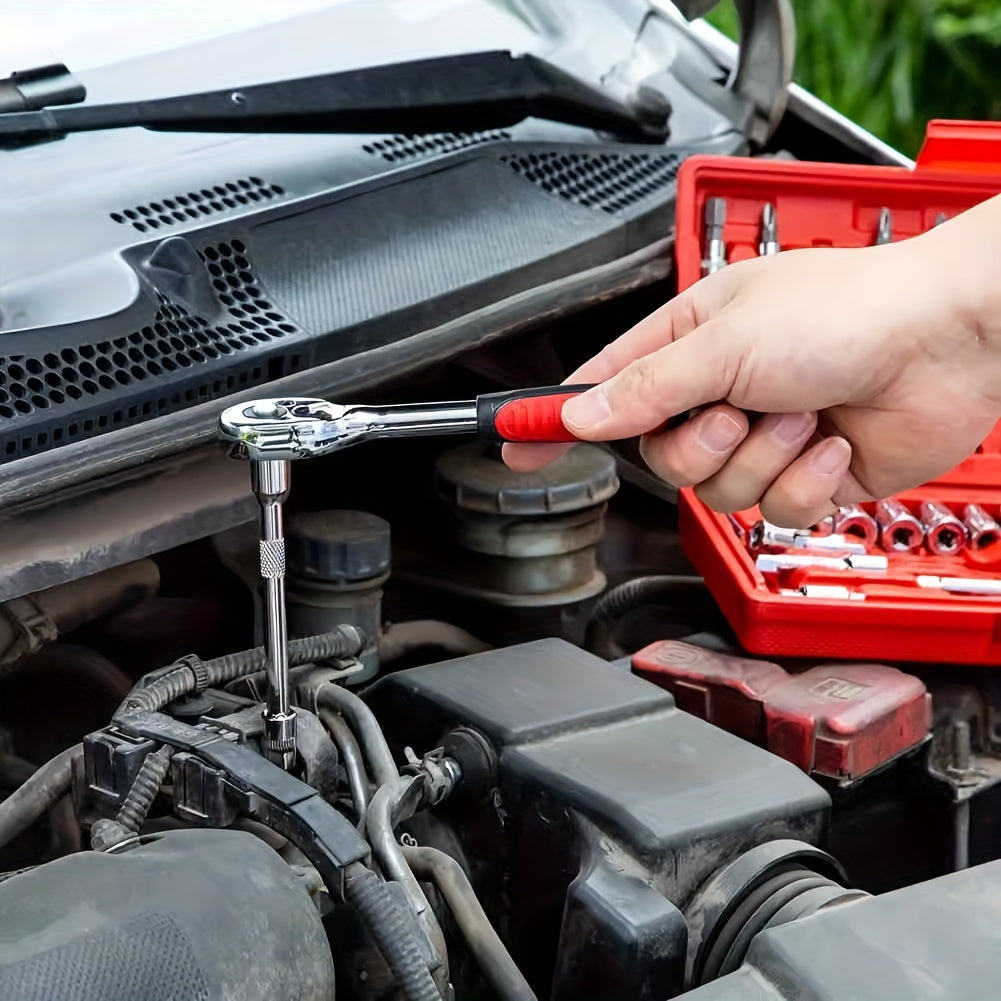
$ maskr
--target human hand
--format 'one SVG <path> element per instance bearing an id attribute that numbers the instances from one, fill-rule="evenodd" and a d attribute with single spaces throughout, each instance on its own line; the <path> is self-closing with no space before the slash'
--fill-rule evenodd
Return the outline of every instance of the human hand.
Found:
<path id="1" fill-rule="evenodd" d="M 696 284 L 607 346 L 566 380 L 601 385 L 564 405 L 563 422 L 579 439 L 597 441 L 642 436 L 641 453 L 653 472 L 677 486 L 690 485 L 705 503 L 720 511 L 741 510 L 759 502 L 764 518 L 783 526 L 814 524 L 837 506 L 890 495 L 943 474 L 976 449 L 1001 414 L 1001 332 L 983 321 L 986 314 L 997 317 L 993 277 L 982 287 L 969 272 L 969 233 L 962 260 L 956 257 L 961 217 L 913 240 L 874 248 L 800 250 L 734 264 Z M 507 445 L 503 453 L 510 468 L 528 471 L 552 461 L 566 446 Z M 667 419 L 703 407 L 680 427 L 662 430 Z M 994 200 L 994 233 L 1001 201 Z"/>

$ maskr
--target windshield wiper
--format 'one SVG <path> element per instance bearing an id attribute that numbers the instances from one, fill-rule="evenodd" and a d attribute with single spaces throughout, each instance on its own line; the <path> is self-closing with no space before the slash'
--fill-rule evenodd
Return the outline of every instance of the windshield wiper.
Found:
<path id="1" fill-rule="evenodd" d="M 177 97 L 92 106 L 84 105 L 0 114 L 0 145 L 12 146 L 58 138 L 73 132 L 139 127 L 157 131 L 236 133 L 390 133 L 460 132 L 509 126 L 532 116 L 612 133 L 637 142 L 661 142 L 667 137 L 670 106 L 662 94 L 642 88 L 630 103 L 625 103 L 531 53 L 517 56 L 505 51 L 488 51 L 372 67 Z"/>

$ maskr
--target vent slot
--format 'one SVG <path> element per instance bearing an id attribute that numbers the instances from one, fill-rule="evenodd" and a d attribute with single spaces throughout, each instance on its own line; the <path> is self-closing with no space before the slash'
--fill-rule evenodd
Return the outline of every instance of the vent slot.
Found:
<path id="1" fill-rule="evenodd" d="M 20 435 L 15 431 L 3 436 L 1 462 L 145 419 L 176 411 L 277 377 L 299 369 L 303 361 L 298 354 L 269 360 L 248 359 L 245 365 L 197 377 L 198 369 L 225 356 L 232 356 L 267 345 L 301 331 L 267 299 L 257 282 L 244 244 L 239 239 L 206 247 L 201 254 L 223 308 L 212 323 L 158 293 L 159 305 L 152 324 L 118 338 L 50 351 L 42 355 L 0 357 L 0 418 L 8 420 L 33 416 L 67 405 L 67 419 L 36 434 Z M 114 398 L 108 400 L 105 411 L 78 420 L 75 415 L 101 397 L 128 388 L 132 394 L 141 383 L 149 386 L 148 391 L 125 407 L 116 407 Z M 161 386 L 163 380 L 187 375 L 183 389 Z"/>
<path id="2" fill-rule="evenodd" d="M 179 223 L 187 223 L 205 216 L 227 211 L 273 199 L 285 194 L 284 188 L 256 177 L 249 177 L 225 182 L 212 187 L 175 195 L 164 199 L 110 213 L 110 218 L 117 223 L 130 226 L 143 233 Z"/>
<path id="3" fill-rule="evenodd" d="M 362 149 L 369 154 L 379 156 L 388 162 L 394 163 L 427 155 L 441 155 L 481 144 L 511 140 L 511 134 L 504 130 L 487 131 L 468 133 L 448 133 L 408 135 L 399 135 L 363 145 Z"/>
<path id="4" fill-rule="evenodd" d="M 653 194 L 676 177 L 681 160 L 673 154 L 660 155 L 568 152 L 552 151 L 501 157 L 515 172 L 545 190 L 587 207 L 613 213 L 636 203 Z"/>

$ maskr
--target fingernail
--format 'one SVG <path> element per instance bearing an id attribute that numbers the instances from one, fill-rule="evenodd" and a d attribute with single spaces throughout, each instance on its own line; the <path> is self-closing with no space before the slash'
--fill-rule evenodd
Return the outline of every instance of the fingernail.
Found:
<path id="1" fill-rule="evenodd" d="M 772 415 L 772 424 L 770 431 L 773 437 L 783 444 L 792 445 L 802 439 L 809 431 L 812 425 L 812 415 L 808 413 L 792 413 L 780 415 Z"/>
<path id="2" fill-rule="evenodd" d="M 810 458 L 810 468 L 816 472 L 823 474 L 835 473 L 845 466 L 846 459 L 850 457 L 850 445 L 842 438 L 830 438 L 815 450 Z"/>
<path id="3" fill-rule="evenodd" d="M 573 428 L 583 430 L 601 423 L 609 417 L 611 413 L 605 393 L 602 387 L 597 387 L 579 395 L 571 398 L 563 405 L 562 416 L 565 423 Z"/>
<path id="4" fill-rule="evenodd" d="M 741 441 L 744 435 L 744 429 L 734 420 L 722 412 L 716 412 L 709 415 L 701 421 L 698 433 L 698 441 L 701 446 L 711 452 L 719 454 L 729 452 Z"/>

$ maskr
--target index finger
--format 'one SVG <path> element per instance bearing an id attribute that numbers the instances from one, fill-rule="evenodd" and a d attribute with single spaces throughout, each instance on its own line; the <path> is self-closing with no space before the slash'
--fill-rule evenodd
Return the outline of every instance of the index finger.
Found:
<path id="1" fill-rule="evenodd" d="M 709 317 L 700 316 L 698 286 L 693 286 L 644 318 L 627 331 L 601 349 L 598 353 L 575 370 L 564 383 L 600 383 L 616 375 L 632 362 L 692 332 Z"/>
<path id="2" fill-rule="evenodd" d="M 708 318 L 709 302 L 705 294 L 707 283 L 699 282 L 654 311 L 610 343 L 566 378 L 563 384 L 586 383 L 601 383 L 615 376 L 634 361 L 691 333 Z M 513 470 L 519 472 L 533 472 L 553 462 L 571 447 L 566 445 L 544 445 L 507 443 L 502 448 L 503 461 Z"/>

